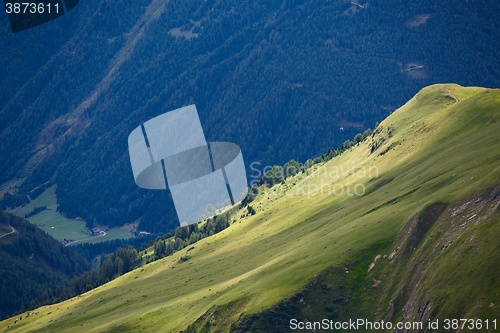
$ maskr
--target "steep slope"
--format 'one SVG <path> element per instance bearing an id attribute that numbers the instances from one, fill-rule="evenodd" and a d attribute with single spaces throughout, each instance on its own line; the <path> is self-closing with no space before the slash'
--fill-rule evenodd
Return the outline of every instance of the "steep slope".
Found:
<path id="1" fill-rule="evenodd" d="M 410 219 L 399 233 L 395 242 L 389 246 L 385 243 L 377 244 L 357 253 L 353 253 L 343 265 L 331 267 L 315 278 L 303 289 L 269 309 L 254 314 L 241 316 L 231 327 L 233 332 L 286 332 L 292 318 L 306 322 L 320 322 L 325 318 L 340 323 L 356 319 L 393 323 L 395 329 L 398 322 L 411 326 L 394 331 L 401 332 L 430 331 L 427 323 L 439 321 L 441 326 L 432 328 L 444 330 L 445 319 L 471 319 L 464 325 L 471 325 L 470 320 L 480 320 L 482 331 L 495 332 L 494 320 L 498 318 L 499 280 L 496 270 L 499 264 L 498 247 L 500 190 L 499 186 L 450 204 L 438 203 L 428 206 L 419 214 Z M 192 330 L 210 328 L 216 316 L 218 321 L 223 314 L 214 307 L 188 328 Z M 360 326 L 357 330 L 370 332 L 375 330 Z"/>
<path id="2" fill-rule="evenodd" d="M 492 42 L 500 36 L 499 20 L 500 5 L 498 1 L 454 1 L 451 6 L 439 0 L 405 3 L 398 0 L 372 1 L 362 8 L 346 0 L 204 1 L 123 1 L 87 0 L 59 19 L 21 34 L 11 34 L 4 14 L 0 19 L 0 61 L 3 69 L 0 84 L 0 182 L 26 177 L 15 201 L 1 204 L 18 206 L 32 190 L 45 183 L 56 184 L 60 210 L 69 216 L 108 225 L 120 225 L 140 219 L 144 230 L 160 232 L 178 225 L 174 211 L 165 209 L 166 201 L 172 207 L 168 194 L 141 190 L 134 184 L 127 152 L 127 135 L 140 123 L 169 110 L 193 103 L 198 106 L 208 141 L 230 141 L 240 145 L 247 164 L 265 161 L 270 164 L 282 164 L 292 157 L 303 162 L 332 146 L 336 146 L 379 121 L 425 86 L 437 82 L 457 82 L 463 85 L 477 84 L 488 87 L 500 87 L 499 44 Z"/>
<path id="3" fill-rule="evenodd" d="M 198 321 L 205 330 L 229 330 L 232 324 L 277 305 L 281 300 L 289 298 L 332 271 L 352 267 L 361 282 L 354 286 L 360 313 L 373 318 L 426 318 L 444 315 L 498 315 L 498 305 L 485 310 L 485 302 L 498 303 L 499 280 L 492 273 L 500 257 L 498 245 L 498 187 L 500 183 L 499 124 L 500 91 L 449 84 L 427 87 L 381 123 L 372 136 L 349 151 L 269 189 L 263 188 L 252 205 L 256 211 L 255 215 L 238 219 L 228 228 L 218 234 L 200 241 L 191 248 L 145 266 L 92 291 L 65 302 L 38 309 L 35 315 L 25 316 L 14 325 L 14 318 L 0 322 L 0 328 L 9 331 L 102 331 L 179 331 Z M 380 281 L 373 298 L 380 301 L 371 305 L 370 289 L 363 286 L 372 277 Z M 387 254 L 391 259 L 379 258 L 369 276 L 365 273 L 377 254 Z M 427 301 L 431 304 L 429 311 L 417 309 Z M 190 260 L 179 260 L 186 255 Z"/>

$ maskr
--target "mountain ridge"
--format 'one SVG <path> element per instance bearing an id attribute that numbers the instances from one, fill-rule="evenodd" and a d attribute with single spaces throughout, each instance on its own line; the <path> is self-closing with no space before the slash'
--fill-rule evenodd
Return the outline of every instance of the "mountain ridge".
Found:
<path id="1" fill-rule="evenodd" d="M 473 312 L 459 313 L 476 306 L 468 300 L 453 303 L 461 294 L 453 288 L 460 284 L 449 275 L 446 262 L 463 251 L 464 237 L 453 240 L 440 255 L 430 257 L 425 255 L 436 246 L 434 239 L 444 239 L 443 228 L 454 221 L 449 210 L 474 202 L 483 195 L 493 210 L 478 210 L 483 222 L 466 224 L 457 234 L 474 234 L 473 245 L 480 244 L 477 252 L 485 261 L 466 254 L 466 260 L 452 270 L 461 270 L 470 292 L 486 296 L 487 301 L 498 305 L 498 279 L 489 273 L 500 257 L 492 239 L 498 236 L 498 191 L 487 192 L 500 184 L 498 110 L 500 103 L 500 90 L 444 84 L 427 87 L 381 123 L 368 138 L 326 163 L 317 165 L 270 188 L 260 187 L 260 194 L 249 204 L 256 210 L 256 215 L 235 218 L 228 228 L 170 256 L 144 266 L 91 291 L 62 303 L 41 308 L 38 315 L 25 317 L 14 325 L 14 318 L 1 322 L 0 327 L 15 331 L 69 331 L 77 327 L 89 332 L 106 330 L 131 331 L 185 330 L 215 309 L 222 315 L 189 328 L 201 331 L 229 331 L 238 320 L 276 307 L 280 301 L 294 296 L 330 268 L 352 264 L 362 286 L 353 289 L 362 314 L 373 306 L 368 299 L 375 294 L 384 315 L 388 305 L 394 303 L 393 319 L 404 310 L 402 304 L 408 304 L 406 318 L 419 315 L 412 306 L 420 302 L 404 297 L 397 300 L 398 291 L 411 290 L 408 280 L 398 278 L 399 273 L 409 276 L 414 260 L 432 259 L 430 267 L 441 277 L 433 286 L 446 289 L 435 291 L 434 310 L 424 315 L 440 316 L 447 314 L 479 315 Z M 383 258 L 375 263 L 372 274 L 392 272 L 392 279 L 366 275 L 368 264 L 378 254 L 393 256 L 393 261 Z M 463 274 L 476 267 L 485 272 L 488 285 L 476 284 Z M 414 241 L 399 238 L 415 225 L 426 225 L 426 219 L 430 221 L 421 236 L 415 234 Z M 403 245 L 410 244 L 410 265 L 399 260 L 408 250 L 393 255 L 394 246 Z M 498 315 L 498 307 L 489 308 L 481 303 L 481 314 Z M 371 277 L 381 281 L 377 288 L 362 289 Z M 346 190 L 355 188 L 363 185 L 366 191 L 354 195 Z M 366 172 L 370 166 L 379 168 L 377 175 Z M 427 276 L 419 286 L 429 286 Z M 299 314 L 307 318 L 310 314 L 304 309 Z M 354 265 L 359 258 L 364 265 Z"/>

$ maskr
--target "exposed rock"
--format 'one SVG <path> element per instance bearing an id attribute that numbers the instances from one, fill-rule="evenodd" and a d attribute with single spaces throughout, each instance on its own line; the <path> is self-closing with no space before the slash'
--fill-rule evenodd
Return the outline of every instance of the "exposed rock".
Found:
<path id="1" fill-rule="evenodd" d="M 397 249 L 396 249 L 392 251 L 388 257 L 389 260 L 392 260 L 396 254 L 397 253 Z"/>

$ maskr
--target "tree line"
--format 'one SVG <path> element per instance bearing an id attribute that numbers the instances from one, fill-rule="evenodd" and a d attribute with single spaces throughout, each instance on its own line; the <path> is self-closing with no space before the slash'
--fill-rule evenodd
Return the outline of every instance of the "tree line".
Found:
<path id="1" fill-rule="evenodd" d="M 162 237 L 150 242 L 140 250 L 130 245 L 123 248 L 119 248 L 112 254 L 102 258 L 100 267 L 93 269 L 73 278 L 66 284 L 47 290 L 38 298 L 31 302 L 30 307 L 32 309 L 45 305 L 60 302 L 93 289 L 106 283 L 132 270 L 151 262 L 173 254 L 189 245 L 193 244 L 201 239 L 211 236 L 223 230 L 229 226 L 231 214 L 234 214 L 234 209 L 210 218 L 205 222 L 200 225 L 194 224 L 183 227 L 179 227 Z M 147 254 L 147 249 L 153 247 L 154 250 L 152 255 Z"/>
<path id="2" fill-rule="evenodd" d="M 339 155 L 365 140 L 365 139 L 373 134 L 372 130 L 368 127 L 364 132 L 356 134 L 352 140 L 346 140 L 337 148 L 328 148 L 326 152 L 315 158 L 310 159 L 303 163 L 293 160 L 286 163 L 282 166 L 273 166 L 270 170 L 266 171 L 257 183 L 258 186 L 265 185 L 269 187 L 282 182 L 289 177 L 297 174 L 301 172 L 306 172 L 309 167 L 316 164 L 325 162 Z M 250 191 L 249 196 L 245 199 L 245 203 L 252 201 L 256 194 L 254 191 Z M 376 127 L 379 126 L 377 122 Z"/>
<path id="3" fill-rule="evenodd" d="M 250 204 L 259 193 L 258 186 L 252 186 L 241 204 L 221 214 L 208 219 L 204 222 L 192 224 L 188 226 L 178 227 L 164 235 L 153 240 L 145 238 L 136 238 L 132 240 L 116 240 L 93 244 L 82 244 L 75 247 L 76 252 L 90 260 L 96 256 L 101 256 L 100 268 L 95 268 L 71 279 L 68 283 L 45 291 L 39 298 L 31 302 L 30 309 L 45 305 L 60 302 L 98 287 L 132 270 L 154 261 L 168 256 L 202 239 L 213 235 L 229 227 L 235 212 L 239 209 L 245 207 L 247 208 L 247 215 L 253 215 L 257 213 Z M 373 134 L 370 128 L 361 133 L 356 134 L 352 140 L 347 140 L 337 148 L 330 148 L 320 156 L 302 163 L 292 160 L 285 163 L 283 167 L 275 166 L 264 174 L 258 182 L 259 187 L 263 185 L 270 187 L 281 182 L 288 177 L 293 176 L 300 172 L 307 172 L 308 168 L 315 164 L 322 163 L 327 161 L 360 143 Z M 106 257 L 105 252 L 120 244 L 125 245 Z M 148 249 L 153 248 L 153 254 L 148 254 Z M 136 242 L 136 247 L 132 246 L 130 242 Z"/>

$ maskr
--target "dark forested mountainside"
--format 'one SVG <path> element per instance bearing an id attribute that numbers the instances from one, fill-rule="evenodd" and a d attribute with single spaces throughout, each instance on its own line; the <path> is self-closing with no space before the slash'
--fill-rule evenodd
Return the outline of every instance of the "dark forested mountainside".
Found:
<path id="1" fill-rule="evenodd" d="M 140 219 L 142 229 L 161 232 L 178 224 L 168 192 L 142 190 L 135 186 L 128 160 L 127 135 L 139 124 L 163 112 L 196 102 L 207 141 L 232 141 L 241 146 L 247 166 L 256 161 L 268 164 L 281 164 L 293 158 L 302 161 L 340 143 L 382 119 L 424 86 L 436 82 L 456 82 L 463 85 L 500 86 L 498 14 L 500 5 L 497 1 L 442 1 L 408 2 L 391 0 L 356 3 L 345 1 L 232 1 L 117 1 L 89 0 L 81 3 L 68 14 L 48 24 L 17 34 L 10 33 L 6 17 L 0 17 L 0 60 L 4 74 L 0 79 L 0 181 L 6 181 L 15 177 L 27 177 L 16 198 L 9 198 L 11 203 L 20 203 L 31 190 L 46 182 L 56 183 L 60 209 L 68 215 L 103 224 L 116 225 Z"/>
<path id="2" fill-rule="evenodd" d="M 35 226 L 23 219 L 0 210 L 0 295 L 0 318 L 2 319 L 12 315 L 32 300 L 42 295 L 47 289 L 62 285 L 74 276 L 82 273 L 90 268 L 90 264 L 72 249 L 67 247 L 63 247 L 60 243 Z"/>

